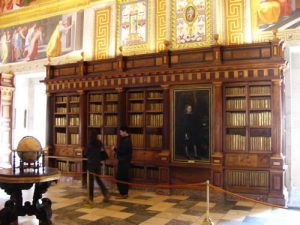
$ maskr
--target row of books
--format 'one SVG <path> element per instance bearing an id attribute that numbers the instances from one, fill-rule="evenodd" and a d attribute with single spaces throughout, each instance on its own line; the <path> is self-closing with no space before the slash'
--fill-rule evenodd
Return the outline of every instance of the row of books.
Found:
<path id="1" fill-rule="evenodd" d="M 108 135 L 104 135 L 104 144 L 108 146 L 115 145 L 116 145 L 117 141 L 117 137 L 119 136 L 112 134 L 106 134 Z"/>
<path id="2" fill-rule="evenodd" d="M 69 126 L 79 126 L 79 120 L 80 122 L 79 117 L 72 117 L 70 118 L 69 119 Z"/>
<path id="3" fill-rule="evenodd" d="M 144 104 L 142 103 L 131 103 L 130 106 L 130 111 L 143 111 L 144 109 Z"/>
<path id="4" fill-rule="evenodd" d="M 229 87 L 231 88 L 226 88 L 225 90 L 225 94 L 228 95 L 245 95 L 246 91 L 245 93 L 246 90 L 245 87 Z"/>
<path id="5" fill-rule="evenodd" d="M 271 116 L 272 115 L 271 112 L 251 112 L 249 116 L 249 120 L 250 126 L 270 126 L 271 124 L 272 119 Z M 241 112 L 227 112 L 226 114 L 226 118 L 227 126 L 246 126 L 246 114 Z"/>
<path id="6" fill-rule="evenodd" d="M 226 145 L 226 149 L 232 151 L 245 151 L 246 149 L 246 136 L 241 135 L 237 134 L 227 134 L 225 138 Z"/>
<path id="7" fill-rule="evenodd" d="M 271 87 L 269 86 L 254 86 L 250 87 L 250 95 L 271 95 Z"/>
<path id="8" fill-rule="evenodd" d="M 70 137 L 70 144 L 78 145 L 79 143 L 79 134 L 71 134 Z"/>
<path id="9" fill-rule="evenodd" d="M 67 108 L 65 107 L 57 107 L 56 109 L 56 113 L 67 113 Z"/>
<path id="10" fill-rule="evenodd" d="M 148 135 L 147 134 L 148 139 L 148 143 L 150 148 L 162 148 L 163 144 L 163 139 L 162 135 L 152 134 Z"/>
<path id="11" fill-rule="evenodd" d="M 92 102 L 102 102 L 103 100 L 103 94 L 91 94 L 89 98 L 89 101 Z M 105 96 L 105 100 L 108 101 L 118 101 L 119 95 L 114 93 L 106 93 Z"/>
<path id="12" fill-rule="evenodd" d="M 67 125 L 67 121 L 66 117 L 56 117 L 55 120 L 55 126 L 66 126 Z"/>
<path id="13" fill-rule="evenodd" d="M 271 95 L 271 86 L 250 86 L 249 89 L 249 94 L 252 95 Z M 233 95 L 245 95 L 246 93 L 246 87 L 227 87 L 225 90 L 225 94 L 228 96 Z"/>
<path id="14" fill-rule="evenodd" d="M 163 104 L 161 103 L 149 103 L 151 104 L 147 104 L 147 110 L 153 111 L 157 111 L 162 112 L 163 110 Z"/>
<path id="15" fill-rule="evenodd" d="M 79 102 L 80 101 L 80 97 L 78 96 L 70 96 L 70 97 L 69 101 L 72 102 Z"/>
<path id="16" fill-rule="evenodd" d="M 148 92 L 148 98 L 162 98 L 163 97 L 163 93 L 160 91 L 150 91 L 152 92 Z"/>
<path id="17" fill-rule="evenodd" d="M 81 170 L 81 167 L 79 163 L 69 162 L 69 163 L 65 161 L 57 161 L 57 165 L 59 170 L 63 172 L 69 172 L 74 171 L 72 172 L 79 171 Z"/>
<path id="18" fill-rule="evenodd" d="M 268 187 L 269 183 L 269 176 L 267 171 L 252 171 L 232 170 L 227 170 L 226 173 L 226 181 L 227 185 L 234 186 L 254 187 Z"/>
<path id="19" fill-rule="evenodd" d="M 144 95 L 144 93 L 142 92 L 133 92 L 129 94 L 129 99 L 143 99 Z"/>
<path id="20" fill-rule="evenodd" d="M 270 109 L 271 107 L 271 99 L 250 99 L 250 109 Z"/>
<path id="21" fill-rule="evenodd" d="M 56 103 L 67 103 L 67 97 L 65 96 L 60 96 L 56 97 L 56 101 L 55 99 Z"/>
<path id="22" fill-rule="evenodd" d="M 163 114 L 150 114 L 152 115 L 148 115 L 147 114 L 146 119 L 147 126 L 160 127 L 164 126 L 163 125 Z"/>
<path id="23" fill-rule="evenodd" d="M 226 103 L 226 109 L 240 110 L 244 110 L 246 108 L 246 104 L 244 103 L 246 103 L 245 99 L 229 99 L 231 100 L 227 100 Z"/>
<path id="24" fill-rule="evenodd" d="M 89 111 L 93 113 L 101 113 L 103 108 L 101 104 L 90 104 L 89 107 Z"/>
<path id="25" fill-rule="evenodd" d="M 80 108 L 77 106 L 73 107 L 75 106 L 71 107 L 70 108 L 70 113 L 79 113 L 80 112 Z"/>
<path id="26" fill-rule="evenodd" d="M 250 151 L 258 151 L 271 152 L 271 137 L 250 137 Z"/>
<path id="27" fill-rule="evenodd" d="M 67 137 L 66 133 L 62 133 L 58 132 L 56 134 L 56 144 L 66 144 L 67 142 Z"/>
<path id="28" fill-rule="evenodd" d="M 132 167 L 130 171 L 130 173 L 131 177 L 144 179 L 145 177 L 145 171 L 144 167 Z"/>
<path id="29" fill-rule="evenodd" d="M 142 134 L 137 134 L 133 133 L 132 135 L 131 133 L 131 139 L 133 147 L 143 147 L 144 145 L 144 135 Z"/>
<path id="30" fill-rule="evenodd" d="M 100 94 L 92 94 L 91 96 L 90 94 L 89 101 L 93 102 L 96 101 L 102 101 L 103 100 L 103 96 Z"/>
<path id="31" fill-rule="evenodd" d="M 135 115 L 130 115 L 129 118 L 129 122 L 130 126 L 143 126 L 144 122 L 144 116 L 141 114 L 133 114 Z"/>
<path id="32" fill-rule="evenodd" d="M 234 112 L 236 113 L 231 113 L 227 112 L 226 114 L 226 118 L 227 126 L 246 126 L 246 114 L 244 113 Z"/>
<path id="33" fill-rule="evenodd" d="M 272 122 L 271 116 L 271 112 L 252 112 L 254 113 L 250 113 L 250 125 L 253 126 L 271 126 L 271 120 Z"/>
<path id="34" fill-rule="evenodd" d="M 99 127 L 103 126 L 103 116 L 98 114 L 90 114 L 89 117 L 89 125 L 92 126 Z"/>

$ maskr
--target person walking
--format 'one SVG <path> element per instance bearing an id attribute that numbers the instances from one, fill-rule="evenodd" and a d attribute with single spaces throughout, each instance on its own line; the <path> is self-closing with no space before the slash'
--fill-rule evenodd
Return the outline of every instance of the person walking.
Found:
<path id="1" fill-rule="evenodd" d="M 96 131 L 92 131 L 89 136 L 89 141 L 87 145 L 85 150 L 84 155 L 87 159 L 87 168 L 89 172 L 89 201 L 93 202 L 94 194 L 94 176 L 95 178 L 97 183 L 100 188 L 102 193 L 104 197 L 103 200 L 104 202 L 108 202 L 110 198 L 110 194 L 107 188 L 99 176 L 101 171 L 101 161 L 107 159 L 103 157 L 104 153 L 100 151 L 104 151 L 102 142 L 98 139 L 98 135 Z"/>
<path id="2" fill-rule="evenodd" d="M 128 182 L 129 180 L 129 174 L 130 164 L 132 157 L 132 144 L 130 135 L 128 132 L 128 127 L 126 126 L 121 126 L 120 129 L 120 136 L 121 136 L 117 147 L 113 146 L 113 147 L 115 151 L 118 162 L 117 165 L 117 170 L 116 179 L 119 181 Z M 129 197 L 128 196 L 129 185 L 125 183 L 121 183 L 117 182 L 117 187 L 120 195 L 115 198 L 121 199 L 125 199 Z"/>

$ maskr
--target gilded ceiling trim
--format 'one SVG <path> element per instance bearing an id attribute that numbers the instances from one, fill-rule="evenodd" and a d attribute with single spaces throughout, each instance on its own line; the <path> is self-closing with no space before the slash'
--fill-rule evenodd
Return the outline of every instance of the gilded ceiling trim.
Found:
<path id="1" fill-rule="evenodd" d="M 10 27 L 15 25 L 27 23 L 63 14 L 68 12 L 75 11 L 86 8 L 93 5 L 97 3 L 109 2 L 109 0 L 69 0 L 42 0 L 34 2 L 29 6 L 25 7 L 15 10 L 0 14 L 0 28 Z"/>

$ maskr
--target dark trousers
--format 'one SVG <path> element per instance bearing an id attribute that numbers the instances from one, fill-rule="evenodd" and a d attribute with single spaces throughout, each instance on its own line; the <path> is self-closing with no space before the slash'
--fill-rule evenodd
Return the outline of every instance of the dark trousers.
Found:
<path id="1" fill-rule="evenodd" d="M 99 175 L 100 175 L 100 169 L 94 169 L 90 171 L 88 172 L 90 172 L 89 179 L 89 198 L 92 202 L 93 201 L 94 195 L 94 176 L 95 178 L 97 183 L 100 188 L 101 191 L 104 196 L 106 196 L 108 194 L 108 190 L 101 179 L 100 178 L 99 176 L 95 176 L 90 173 L 93 173 Z"/>
<path id="2" fill-rule="evenodd" d="M 119 161 L 118 164 L 117 168 L 117 172 L 116 179 L 121 181 L 128 182 L 129 180 L 129 174 L 130 162 L 125 162 Z M 117 181 L 117 186 L 120 194 L 123 195 L 128 195 L 129 184 L 119 183 Z"/>

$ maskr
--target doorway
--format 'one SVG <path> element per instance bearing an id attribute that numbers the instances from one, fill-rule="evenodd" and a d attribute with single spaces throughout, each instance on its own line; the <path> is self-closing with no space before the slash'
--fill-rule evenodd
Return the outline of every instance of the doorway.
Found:
<path id="1" fill-rule="evenodd" d="M 45 146 L 46 134 L 46 99 L 47 101 L 46 92 L 46 88 L 44 84 L 39 81 L 44 80 L 46 75 L 44 71 L 40 73 L 20 74 L 15 74 L 15 87 L 13 107 L 12 142 L 12 148 L 16 149 L 19 142 L 24 136 L 33 136 L 39 140 L 43 148 Z"/>
<path id="2" fill-rule="evenodd" d="M 285 92 L 286 106 L 285 110 L 286 116 L 286 125 L 285 129 L 286 145 L 286 162 L 289 167 L 286 180 L 288 189 L 290 194 L 288 204 L 289 207 L 295 207 L 300 208 L 300 178 L 299 174 L 300 168 L 300 150 L 299 152 L 300 144 L 300 102 L 300 63 L 300 45 L 292 45 L 287 48 L 286 52 L 288 63 L 288 69 L 285 82 Z"/>

